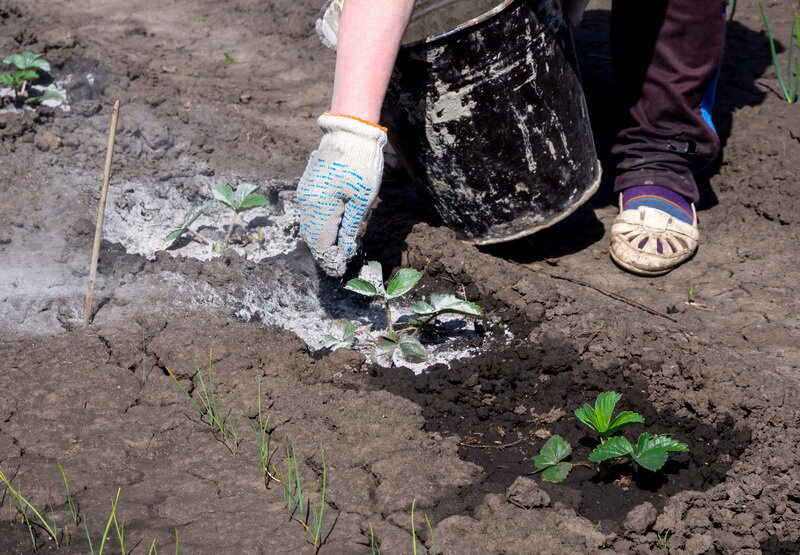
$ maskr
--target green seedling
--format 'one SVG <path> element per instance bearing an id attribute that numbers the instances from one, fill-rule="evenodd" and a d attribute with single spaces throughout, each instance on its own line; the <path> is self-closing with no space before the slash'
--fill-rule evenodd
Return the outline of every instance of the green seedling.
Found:
<path id="1" fill-rule="evenodd" d="M 781 93 L 786 101 L 791 104 L 797 100 L 800 87 L 800 60 L 794 52 L 796 46 L 800 51 L 800 11 L 795 11 L 792 27 L 789 38 L 789 46 L 787 54 L 787 65 L 785 75 L 778 58 L 775 38 L 763 4 L 759 2 L 759 8 L 762 20 L 767 33 L 773 66 Z M 798 0 L 798 8 L 800 8 L 800 0 Z"/>
<path id="2" fill-rule="evenodd" d="M 327 492 L 327 464 L 323 448 L 320 446 L 322 469 L 320 492 L 316 503 L 304 498 L 303 484 L 299 469 L 299 465 L 293 442 L 287 439 L 284 446 L 285 464 L 284 471 L 280 472 L 277 468 L 272 467 L 276 475 L 274 479 L 283 486 L 285 502 L 291 517 L 301 525 L 313 547 L 313 553 L 317 554 L 322 544 L 322 532 Z"/>
<path id="3" fill-rule="evenodd" d="M 644 423 L 644 418 L 636 412 L 624 411 L 613 417 L 613 411 L 621 395 L 614 392 L 605 392 L 598 395 L 594 407 L 585 404 L 575 412 L 576 417 L 599 435 L 601 442 L 605 442 L 608 438 L 622 429 L 634 423 Z"/>
<path id="4" fill-rule="evenodd" d="M 474 317 L 482 317 L 483 311 L 475 304 L 458 298 L 451 294 L 432 294 L 429 301 L 419 301 L 412 306 L 416 316 L 408 321 L 408 325 L 401 329 L 396 329 L 396 322 L 392 313 L 392 302 L 412 290 L 421 279 L 422 273 L 416 270 L 407 268 L 398 270 L 390 280 L 384 284 L 381 264 L 375 261 L 367 263 L 360 271 L 359 277 L 346 282 L 346 289 L 368 297 L 383 304 L 387 322 L 387 332 L 380 336 L 375 343 L 375 351 L 379 355 L 387 358 L 396 364 L 424 362 L 427 358 L 427 352 L 419 339 L 420 332 L 433 324 L 438 317 L 445 314 L 459 314 Z"/>
<path id="5" fill-rule="evenodd" d="M 201 205 L 190 209 L 180 226 L 169 233 L 165 238 L 167 248 L 171 246 L 185 234 L 188 234 L 199 241 L 207 245 L 212 244 L 208 240 L 201 235 L 191 230 L 190 226 L 202 215 L 206 208 L 206 205 Z"/>
<path id="6" fill-rule="evenodd" d="M 232 210 L 233 214 L 225 240 L 229 240 L 236 225 L 240 213 L 254 208 L 266 205 L 269 201 L 262 195 L 255 192 L 258 188 L 258 185 L 252 184 L 240 184 L 235 191 L 228 183 L 214 187 L 211 192 L 214 198 Z"/>
<path id="7" fill-rule="evenodd" d="M 0 482 L 17 502 L 21 516 L 28 529 L 35 551 L 36 549 L 36 536 L 34 531 L 33 524 L 27 516 L 28 511 L 32 512 L 38 521 L 38 526 L 44 529 L 47 534 L 55 543 L 58 548 L 59 544 L 59 539 L 55 523 L 49 523 L 35 507 L 20 493 L 19 488 L 15 488 L 7 478 L 4 473 L 0 470 Z"/>
<path id="8" fill-rule="evenodd" d="M 227 52 L 223 52 L 225 59 L 225 64 L 228 65 L 234 64 L 237 61 Z"/>
<path id="9" fill-rule="evenodd" d="M 74 524 L 78 525 L 80 521 L 80 515 L 68 482 L 66 474 L 61 465 L 57 463 L 57 467 L 59 471 L 63 488 L 65 493 L 69 511 Z"/>
<path id="10" fill-rule="evenodd" d="M 563 461 L 572 454 L 572 447 L 566 440 L 559 435 L 554 435 L 546 442 L 540 451 L 539 455 L 531 457 L 535 468 L 534 473 L 542 472 L 542 479 L 546 481 L 555 482 L 560 482 L 564 481 L 572 469 L 573 464 Z"/>
<path id="11" fill-rule="evenodd" d="M 260 380 L 257 387 L 258 403 L 257 407 L 258 413 L 256 418 L 250 421 L 250 426 L 256 436 L 256 440 L 259 450 L 259 460 L 263 475 L 267 481 L 272 477 L 269 471 L 269 467 L 271 455 L 270 446 L 269 416 L 264 414 L 262 407 L 262 384 Z"/>
<path id="12" fill-rule="evenodd" d="M 695 300 L 698 290 L 696 285 L 693 284 L 688 287 L 687 292 L 687 298 L 686 303 L 689 304 L 693 303 Z"/>
<path id="13" fill-rule="evenodd" d="M 343 348 L 348 349 L 354 346 L 356 339 L 355 335 L 358 329 L 358 325 L 347 319 L 338 319 L 331 322 L 324 338 L 324 347 L 333 350 Z"/>
<path id="14" fill-rule="evenodd" d="M 123 525 L 118 522 L 117 515 L 117 511 L 121 489 L 118 489 L 115 498 L 111 500 L 111 511 L 107 519 L 99 544 L 97 551 L 95 551 L 94 544 L 91 537 L 86 520 L 84 520 L 84 529 L 89 549 L 90 555 L 103 555 L 106 548 L 106 544 L 111 536 L 111 526 L 114 525 L 121 553 L 126 554 Z"/>
<path id="15" fill-rule="evenodd" d="M 196 375 L 199 381 L 199 389 L 198 396 L 200 400 L 199 404 L 180 382 L 176 375 L 169 368 L 165 368 L 168 373 L 190 401 L 204 423 L 208 424 L 215 435 L 229 450 L 235 456 L 239 443 L 239 436 L 238 429 L 230 415 L 230 411 L 226 411 L 216 389 L 213 379 L 212 350 L 209 349 L 207 376 L 203 375 L 202 369 L 196 364 Z"/>
<path id="16" fill-rule="evenodd" d="M 50 64 L 44 59 L 43 54 L 35 54 L 31 52 L 25 52 L 21 54 L 10 55 L 3 59 L 3 64 L 14 65 L 18 71 L 0 74 L 0 83 L 13 89 L 15 99 L 25 99 L 25 103 L 30 104 L 40 103 L 47 100 L 64 100 L 59 94 L 53 91 L 45 91 L 42 95 L 30 96 L 30 84 L 40 77 L 39 71 L 50 72 L 51 68 Z M 0 106 L 4 105 L 7 97 L 1 97 Z"/>
<path id="17" fill-rule="evenodd" d="M 430 555 L 438 555 L 438 550 L 437 548 L 435 534 L 433 529 L 432 524 L 428 516 L 424 514 L 424 518 L 426 525 L 426 527 L 430 541 L 431 546 L 429 551 Z"/>
<path id="18" fill-rule="evenodd" d="M 660 549 L 666 549 L 667 547 L 668 541 L 672 534 L 671 529 L 667 528 L 657 534 L 657 540 L 656 547 Z"/>
<path id="19" fill-rule="evenodd" d="M 370 555 L 381 555 L 380 546 L 375 534 L 374 529 L 371 523 L 369 523 L 368 526 L 370 541 Z"/>
<path id="20" fill-rule="evenodd" d="M 645 432 L 640 435 L 635 445 L 622 436 L 610 438 L 591 452 L 588 460 L 595 462 L 601 462 L 614 459 L 621 459 L 632 460 L 642 467 L 652 471 L 660 470 L 666 462 L 670 452 L 684 452 L 689 450 L 687 445 L 665 435 L 652 435 Z"/>
<path id="21" fill-rule="evenodd" d="M 413 499 L 411 509 L 411 527 L 412 545 L 412 549 L 413 555 L 417 555 L 418 551 L 418 546 L 416 533 L 415 526 L 415 517 L 414 519 L 415 511 L 416 499 Z"/>

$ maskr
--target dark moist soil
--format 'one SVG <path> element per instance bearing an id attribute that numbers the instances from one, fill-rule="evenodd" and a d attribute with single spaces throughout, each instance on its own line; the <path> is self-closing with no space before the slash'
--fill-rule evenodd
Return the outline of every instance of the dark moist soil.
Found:
<path id="1" fill-rule="evenodd" d="M 42 51 L 53 64 L 52 78 L 65 82 L 72 108 L 0 115 L 0 457 L 0 471 L 21 484 L 24 495 L 70 533 L 58 553 L 88 553 L 82 527 L 72 525 L 55 464 L 63 466 L 91 536 L 98 539 L 118 489 L 128 551 L 145 553 L 154 539 L 160 552 L 172 551 L 177 529 L 182 553 L 311 553 L 302 527 L 288 515 L 280 486 L 264 480 L 249 423 L 257 416 L 257 383 L 262 382 L 262 405 L 269 416 L 274 465 L 281 468 L 285 441 L 294 442 L 306 493 L 319 491 L 323 445 L 329 480 L 322 554 L 368 553 L 371 527 L 386 554 L 411 552 L 411 503 L 421 544 L 432 547 L 423 516 L 431 518 L 440 554 L 588 553 L 797 554 L 800 544 L 800 310 L 796 256 L 800 215 L 796 162 L 800 157 L 800 110 L 780 100 L 756 4 L 741 4 L 730 27 L 715 119 L 726 150 L 719 164 L 702 177 L 701 249 L 690 263 L 659 279 L 638 278 L 621 272 L 607 259 L 608 230 L 617 212 L 609 181 L 587 205 L 562 222 L 530 238 L 481 250 L 462 243 L 440 226 L 403 171 L 390 166 L 366 235 L 364 260 L 380 260 L 386 273 L 408 266 L 425 271 L 420 293 L 454 291 L 487 310 L 473 334 L 448 333 L 428 339 L 483 352 L 421 373 L 376 367 L 355 351 L 312 351 L 297 334 L 262 323 L 271 312 L 292 319 L 341 317 L 343 309 L 370 309 L 320 273 L 302 247 L 256 263 L 230 251 L 205 263 L 183 255 L 192 244 L 154 253 L 147 226 L 206 198 L 211 184 L 254 182 L 269 190 L 273 205 L 249 224 L 263 226 L 285 213 L 278 195 L 295 183 L 319 137 L 313 118 L 328 107 L 334 56 L 313 35 L 318 0 L 292 2 L 173 0 L 98 3 L 87 0 L 0 0 L 0 53 Z M 639 411 L 647 420 L 625 433 L 668 433 L 690 445 L 657 475 L 625 465 L 604 465 L 597 471 L 578 465 L 563 485 L 542 482 L 529 463 L 550 434 L 561 434 L 575 446 L 572 462 L 585 462 L 594 443 L 572 411 L 610 389 L 624 394 L 619 409 Z M 608 151 L 614 136 L 613 81 L 608 55 L 609 0 L 597 0 L 575 34 L 599 153 L 610 176 Z M 79 326 L 110 107 L 116 97 L 122 100 L 106 231 L 125 221 L 141 246 L 105 240 L 102 246 L 92 323 L 86 331 Z M 202 421 L 168 374 L 170 368 L 190 392 L 200 387 L 197 370 L 210 356 L 220 397 L 241 435 L 235 456 Z M 0 553 L 30 553 L 33 547 L 8 495 L 0 498 Z M 792 24 L 788 5 L 766 6 L 778 35 Z M 54 549 L 39 533 L 40 552 Z"/>

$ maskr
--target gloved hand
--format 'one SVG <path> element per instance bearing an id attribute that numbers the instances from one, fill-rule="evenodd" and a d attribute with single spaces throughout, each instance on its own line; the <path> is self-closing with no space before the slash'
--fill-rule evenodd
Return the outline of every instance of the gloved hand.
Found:
<path id="1" fill-rule="evenodd" d="M 320 265 L 327 274 L 336 277 L 342 276 L 345 272 L 348 261 L 356 254 L 358 237 L 368 216 L 369 211 L 377 196 L 383 173 L 383 148 L 387 141 L 386 130 L 380 126 L 347 116 L 339 116 L 326 114 L 317 119 L 323 135 L 319 148 L 311 154 L 307 167 L 298 185 L 297 196 L 301 208 L 300 225 L 300 236 L 308 245 Z"/>
<path id="2" fill-rule="evenodd" d="M 577 25 L 582 21 L 582 17 L 589 0 L 565 0 L 565 13 L 568 21 L 572 26 Z"/>

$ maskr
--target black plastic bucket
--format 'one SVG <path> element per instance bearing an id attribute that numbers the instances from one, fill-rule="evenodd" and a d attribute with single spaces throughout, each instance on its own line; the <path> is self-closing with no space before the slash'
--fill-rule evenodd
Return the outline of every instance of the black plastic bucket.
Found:
<path id="1" fill-rule="evenodd" d="M 485 0 L 419 0 L 407 36 L 411 39 L 401 47 L 383 110 L 382 122 L 388 126 L 390 143 L 414 179 L 423 187 L 445 224 L 456 231 L 462 239 L 481 245 L 513 240 L 553 224 L 570 214 L 596 192 L 601 176 L 579 75 L 571 33 L 558 0 L 507 0 L 499 4 Z M 331 11 L 340 9 L 340 0 L 330 1 L 319 18 L 318 29 L 334 20 Z M 464 14 L 471 19 L 448 29 L 453 17 Z"/>

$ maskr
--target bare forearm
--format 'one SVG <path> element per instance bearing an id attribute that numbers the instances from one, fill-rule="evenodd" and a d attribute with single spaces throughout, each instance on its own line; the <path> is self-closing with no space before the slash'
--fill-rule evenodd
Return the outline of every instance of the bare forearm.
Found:
<path id="1" fill-rule="evenodd" d="M 414 0 L 347 0 L 344 5 L 339 28 L 336 70 L 331 113 L 354 116 L 373 122 L 379 121 L 381 108 L 402 37 L 408 24 L 414 5 Z"/>

